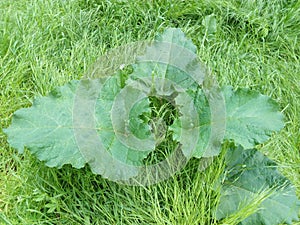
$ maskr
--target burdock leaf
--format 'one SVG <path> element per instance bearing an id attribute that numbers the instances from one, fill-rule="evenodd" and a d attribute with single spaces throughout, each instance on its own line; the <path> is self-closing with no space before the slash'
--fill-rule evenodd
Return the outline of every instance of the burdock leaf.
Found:
<path id="1" fill-rule="evenodd" d="M 118 77 L 110 77 L 106 79 L 81 81 L 75 80 L 55 89 L 46 96 L 36 98 L 31 107 L 18 110 L 14 113 L 11 126 L 3 131 L 8 135 L 8 141 L 11 146 L 17 149 L 19 153 L 23 153 L 25 147 L 39 159 L 46 162 L 47 166 L 60 168 L 65 164 L 70 164 L 76 168 L 80 168 L 89 163 L 93 172 L 116 180 L 124 178 L 127 179 L 137 174 L 137 169 L 129 165 L 141 165 L 143 159 L 147 156 L 150 151 L 140 151 L 129 147 L 120 142 L 116 137 L 112 125 L 110 116 L 111 110 L 115 96 L 121 91 Z M 143 112 L 148 110 L 147 104 L 143 104 L 137 111 L 130 112 L 129 119 L 138 117 Z M 79 93 L 86 96 L 78 96 Z M 77 91 L 80 86 L 81 92 Z M 99 93 L 94 91 L 99 89 Z"/>
<path id="2" fill-rule="evenodd" d="M 197 126 L 199 130 L 198 133 L 198 137 L 194 138 L 193 140 L 195 143 L 195 147 L 192 156 L 198 158 L 202 158 L 207 146 L 210 137 L 211 129 L 211 120 L 209 105 L 207 100 L 202 90 L 201 89 L 197 89 L 197 91 L 189 90 L 188 93 L 190 96 L 194 101 L 193 102 L 195 109 L 196 109 L 198 118 L 197 119 L 198 123 L 194 125 Z M 170 128 L 174 133 L 173 135 L 174 139 L 180 142 L 182 142 L 183 141 L 181 135 L 182 130 L 184 130 L 184 128 L 181 123 L 179 119 L 176 119 L 174 123 Z M 190 145 L 193 143 L 189 143 Z"/>
<path id="3" fill-rule="evenodd" d="M 231 140 L 247 149 L 253 147 L 257 144 L 265 142 L 271 136 L 273 132 L 278 131 L 284 126 L 283 115 L 279 110 L 278 104 L 269 97 L 252 90 L 244 88 L 238 88 L 235 92 L 231 86 L 226 86 L 221 89 L 224 96 L 226 110 L 225 115 L 226 130 L 224 139 Z M 207 146 L 211 133 L 211 125 L 212 127 L 210 105 L 208 102 L 206 97 L 201 89 L 195 90 L 189 90 L 188 92 L 194 100 L 194 104 L 198 112 L 199 118 L 199 138 L 193 156 L 199 158 L 203 156 L 203 151 L 205 151 L 205 156 L 214 156 L 209 151 L 205 150 Z M 181 130 L 177 127 L 175 130 L 175 126 L 180 126 L 180 123 L 176 122 L 172 128 L 176 134 L 175 137 L 180 137 L 176 132 Z"/>
<path id="4" fill-rule="evenodd" d="M 77 86 L 80 81 L 72 81 L 64 86 L 56 88 L 46 97 L 39 97 L 34 100 L 33 105 L 29 108 L 22 108 L 14 113 L 10 127 L 4 130 L 8 137 L 8 141 L 11 146 L 17 149 L 19 153 L 23 153 L 25 146 L 29 149 L 32 154 L 36 155 L 39 160 L 46 161 L 46 166 L 55 167 L 61 167 L 65 164 L 72 164 L 75 168 L 80 168 L 84 166 L 86 162 L 83 155 L 78 149 L 73 132 L 73 124 L 72 117 L 73 103 Z"/>
<path id="5" fill-rule="evenodd" d="M 226 219 L 230 222 L 230 217 L 239 218 L 241 225 L 274 225 L 284 223 L 290 224 L 294 221 L 298 221 L 298 214 L 300 207 L 300 202 L 297 198 L 294 188 L 288 179 L 279 173 L 276 164 L 261 153 L 255 149 L 244 150 L 241 146 L 229 149 L 225 158 L 226 168 L 222 179 L 220 203 L 217 208 L 216 217 L 219 220 L 225 218 L 223 223 L 227 224 Z M 244 218 L 246 214 L 248 217 Z"/>
<path id="6" fill-rule="evenodd" d="M 274 131 L 278 131 L 283 128 L 284 124 L 283 119 L 283 114 L 279 110 L 278 104 L 268 96 L 260 94 L 259 92 L 244 88 L 238 88 L 235 92 L 231 86 L 227 86 L 223 88 L 223 93 L 225 98 L 226 108 L 226 130 L 225 139 L 232 140 L 237 144 L 242 145 L 245 149 L 254 147 L 256 145 L 264 142 L 269 139 L 269 138 Z"/>

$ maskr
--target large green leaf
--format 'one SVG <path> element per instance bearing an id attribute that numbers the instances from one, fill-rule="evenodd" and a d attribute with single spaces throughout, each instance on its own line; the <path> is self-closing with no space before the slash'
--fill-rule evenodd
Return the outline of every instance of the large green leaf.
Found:
<path id="1" fill-rule="evenodd" d="M 151 151 L 155 149 L 155 141 L 149 125 L 144 121 L 140 119 L 141 115 L 150 113 L 149 101 L 146 95 L 142 94 L 142 98 L 139 102 L 138 99 L 141 93 L 132 88 L 121 89 L 118 77 L 112 76 L 107 79 L 103 85 L 98 98 L 96 102 L 95 109 L 96 120 L 99 128 L 97 131 L 104 147 L 106 149 L 111 152 L 113 158 L 130 165 L 143 165 L 142 161 Z M 117 96 L 121 96 L 121 101 L 117 100 Z M 122 122 L 127 121 L 128 119 L 128 124 Z"/>
<path id="2" fill-rule="evenodd" d="M 237 144 L 239 144 L 246 148 L 254 147 L 257 143 L 262 143 L 268 139 L 274 131 L 279 131 L 283 126 L 283 115 L 279 112 L 277 103 L 269 97 L 252 90 L 243 88 L 238 88 L 235 92 L 231 86 L 225 86 L 222 90 L 225 100 L 226 112 L 224 112 L 226 121 L 226 131 L 224 139 L 232 140 Z M 199 158 L 203 156 L 207 157 L 214 156 L 214 152 L 208 151 L 206 149 L 210 138 L 212 126 L 210 104 L 207 99 L 202 90 L 200 88 L 196 89 L 190 89 L 187 91 L 194 100 L 194 104 L 199 116 L 199 136 L 193 156 Z M 178 120 L 174 124 L 171 128 L 174 130 L 174 137 L 180 141 L 180 130 L 181 126 Z"/>
<path id="3" fill-rule="evenodd" d="M 295 189 L 291 184 L 287 178 L 286 178 L 278 172 L 276 163 L 267 158 L 266 156 L 254 149 L 245 150 L 241 147 L 234 147 L 230 149 L 229 148 L 226 157 L 226 167 L 222 181 L 220 202 L 218 206 L 216 215 L 217 219 L 220 219 L 237 214 L 242 210 L 247 211 L 247 207 L 251 207 L 250 212 L 254 213 L 239 223 L 242 225 L 273 225 L 283 223 L 291 224 L 293 220 L 298 221 L 298 214 L 300 207 L 300 203 L 295 193 Z"/>
<path id="4" fill-rule="evenodd" d="M 12 123 L 8 129 L 4 129 L 4 131 L 8 136 L 8 141 L 11 146 L 17 149 L 19 153 L 23 153 L 25 147 L 26 147 L 41 160 L 46 161 L 46 164 L 51 167 L 61 167 L 65 164 L 71 164 L 77 168 L 83 167 L 86 161 L 77 146 L 73 133 L 72 116 L 73 102 L 75 95 L 74 95 L 79 81 L 73 81 L 64 86 L 55 89 L 46 97 L 39 97 L 34 100 L 33 105 L 29 108 L 23 108 L 15 112 L 12 119 Z"/>
<path id="5" fill-rule="evenodd" d="M 227 86 L 223 88 L 226 105 L 226 130 L 225 139 L 232 140 L 237 144 L 241 145 L 245 148 L 252 148 L 257 144 L 265 142 L 271 136 L 272 132 L 281 130 L 284 125 L 283 118 L 283 114 L 279 112 L 279 108 L 277 103 L 269 97 L 252 90 L 244 88 L 238 88 L 235 92 L 231 86 Z"/>
<path id="6" fill-rule="evenodd" d="M 188 90 L 188 93 L 194 101 L 193 102 L 194 106 L 197 111 L 198 116 L 197 121 L 198 119 L 198 129 L 199 127 L 198 137 L 193 140 L 196 144 L 192 156 L 194 157 L 201 158 L 207 148 L 207 147 L 211 132 L 211 118 L 209 106 L 208 102 L 202 90 L 200 88 L 195 91 L 193 90 Z M 174 133 L 173 135 L 174 139 L 180 142 L 181 144 L 182 140 L 183 142 L 181 134 L 182 130 L 182 124 L 179 119 L 176 119 L 174 123 L 170 128 Z M 211 153 L 208 153 L 206 157 L 210 157 L 210 154 L 215 155 Z M 183 151 L 185 150 L 184 148 Z"/>
<path id="7" fill-rule="evenodd" d="M 198 59 L 195 46 L 191 41 L 187 39 L 182 31 L 178 29 L 169 29 L 162 34 L 157 36 L 154 42 L 146 48 L 144 55 L 140 56 L 134 66 L 134 71 L 129 78 L 138 81 L 146 77 L 160 78 L 161 82 L 149 84 L 147 88 L 153 84 L 153 89 L 152 94 L 166 99 L 170 101 L 180 111 L 180 115 L 169 128 L 173 133 L 173 138 L 181 144 L 181 148 L 185 156 L 192 157 L 191 150 L 197 149 L 192 156 L 201 157 L 208 148 L 208 143 L 211 144 L 206 156 L 217 155 L 219 152 L 220 146 L 223 136 L 219 138 L 220 135 L 213 138 L 210 135 L 212 128 L 209 123 L 211 118 L 211 113 L 206 96 L 203 91 L 203 82 L 208 74 L 203 64 Z M 188 93 L 184 98 L 182 93 Z M 214 147 L 217 143 L 219 143 L 219 147 Z M 213 92 L 207 95 L 214 96 Z M 218 104 L 219 100 L 214 103 Z M 222 113 L 224 114 L 225 108 Z"/>
<path id="8" fill-rule="evenodd" d="M 79 81 L 73 81 L 61 87 L 57 88 L 45 97 L 40 97 L 36 99 L 31 107 L 18 110 L 14 114 L 11 126 L 3 131 L 8 135 L 8 142 L 22 154 L 25 147 L 40 160 L 45 161 L 47 166 L 54 167 L 61 167 L 65 164 L 70 164 L 77 168 L 83 167 L 85 163 L 89 163 L 93 172 L 100 174 L 111 179 L 129 178 L 137 174 L 137 168 L 129 165 L 141 165 L 143 159 L 147 156 L 150 151 L 139 151 L 126 146 L 117 139 L 114 132 L 111 121 L 110 114 L 114 98 L 121 91 L 119 78 L 113 76 L 106 79 Z M 131 118 L 137 118 L 141 113 L 145 112 L 149 109 L 149 105 L 143 104 L 138 111 L 129 112 Z M 93 117 L 87 116 L 88 110 L 92 111 Z M 84 95 L 86 92 L 86 96 L 78 96 L 79 93 Z M 90 124 L 88 123 L 95 118 L 94 122 Z M 100 91 L 91 94 L 96 89 Z M 82 89 L 78 94 L 78 88 Z M 76 98 L 82 99 L 79 102 Z M 85 138 L 88 145 L 85 145 Z"/>
<path id="9" fill-rule="evenodd" d="M 134 71 L 130 76 L 130 79 L 140 79 L 144 77 L 149 77 L 153 76 L 172 81 L 184 89 L 193 87 L 195 88 L 204 81 L 205 73 L 205 69 L 198 59 L 196 52 L 196 46 L 185 35 L 180 29 L 170 28 L 164 32 L 156 36 L 154 41 L 146 48 L 142 56 L 137 57 L 137 62 L 133 65 Z M 167 90 L 161 87 L 161 91 L 166 91 L 162 94 L 168 96 Z M 156 91 L 159 93 L 160 89 Z"/>

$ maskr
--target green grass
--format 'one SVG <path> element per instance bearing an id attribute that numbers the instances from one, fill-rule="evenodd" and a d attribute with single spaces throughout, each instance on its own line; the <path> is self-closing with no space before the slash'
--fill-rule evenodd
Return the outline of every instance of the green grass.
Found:
<path id="1" fill-rule="evenodd" d="M 22 107 L 30 106 L 34 96 L 47 94 L 54 87 L 81 77 L 97 58 L 111 48 L 134 41 L 152 38 L 154 34 L 168 27 L 180 27 L 197 45 L 199 58 L 207 65 L 218 78 L 219 83 L 252 88 L 270 96 L 278 101 L 286 119 L 286 126 L 279 134 L 275 134 L 269 142 L 259 148 L 279 164 L 280 170 L 296 185 L 298 196 L 300 192 L 300 60 L 300 1 L 275 0 L 271 2 L 259 0 L 224 1 L 220 0 L 163 1 L 110 1 L 92 0 L 14 1 L 0 1 L 0 109 L 1 127 L 7 127 L 11 120 L 12 113 Z M 0 130 L 0 224 L 171 224 L 222 224 L 222 221 L 214 221 L 213 215 L 219 196 L 214 186 L 223 168 L 223 157 L 216 158 L 213 164 L 204 171 L 198 171 L 199 160 L 192 160 L 182 172 L 166 182 L 148 187 L 133 187 L 120 185 L 103 179 L 99 176 L 93 175 L 88 167 L 80 170 L 65 166 L 60 170 L 46 167 L 27 152 L 21 156 L 8 146 L 5 135 Z M 203 19 L 208 15 L 213 15 L 216 20 L 216 32 L 208 32 L 202 24 Z M 224 221 L 235 224 L 250 214 L 246 207 L 240 212 Z"/>

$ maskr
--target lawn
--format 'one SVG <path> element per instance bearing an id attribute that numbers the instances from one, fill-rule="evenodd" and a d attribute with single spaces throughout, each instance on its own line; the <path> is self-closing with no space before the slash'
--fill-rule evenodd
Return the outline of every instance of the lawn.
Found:
<path id="1" fill-rule="evenodd" d="M 280 171 L 293 182 L 300 197 L 300 28 L 300 1 L 276 0 L 270 2 L 259 0 L 224 1 L 220 0 L 160 1 L 87 0 L 19 1 L 1 0 L 0 8 L 0 127 L 5 128 L 9 126 L 14 111 L 23 107 L 30 107 L 35 96 L 47 95 L 54 87 L 63 85 L 72 79 L 80 79 L 96 60 L 110 49 L 135 41 L 150 39 L 157 33 L 169 27 L 181 28 L 197 46 L 199 59 L 215 74 L 220 85 L 229 85 L 254 89 L 276 100 L 285 116 L 285 127 L 281 132 L 274 134 L 268 142 L 258 146 L 259 150 L 278 163 Z M 215 186 L 224 167 L 224 155 L 215 158 L 214 163 L 205 170 L 199 171 L 199 161 L 194 159 L 179 173 L 165 182 L 145 187 L 120 185 L 93 174 L 88 166 L 79 170 L 66 165 L 61 169 L 47 167 L 28 152 L 20 155 L 8 145 L 6 135 L 0 129 L 0 224 L 128 224 L 167 224 L 171 225 L 210 224 L 237 224 L 248 216 L 240 212 L 228 220 L 218 221 L 213 218 L 220 196 Z M 206 18 L 215 18 L 216 26 L 212 32 L 205 28 Z"/>

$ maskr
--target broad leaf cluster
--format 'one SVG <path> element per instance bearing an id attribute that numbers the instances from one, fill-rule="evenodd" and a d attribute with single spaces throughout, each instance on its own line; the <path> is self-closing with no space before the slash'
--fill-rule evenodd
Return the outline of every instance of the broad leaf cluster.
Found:
<path id="1" fill-rule="evenodd" d="M 164 33 L 158 35 L 153 43 L 149 45 L 132 66 L 133 72 L 125 75 L 119 72 L 111 76 L 78 81 L 74 80 L 61 87 L 58 87 L 46 96 L 36 98 L 31 107 L 18 110 L 14 113 L 11 126 L 5 130 L 9 144 L 23 154 L 25 147 L 39 159 L 46 162 L 47 166 L 60 168 L 67 163 L 79 169 L 89 164 L 93 172 L 113 180 L 130 179 L 139 174 L 139 167 L 144 164 L 145 160 L 160 144 L 163 138 L 171 138 L 187 158 L 194 157 L 198 158 L 218 156 L 220 152 L 219 146 L 225 141 L 231 143 L 226 155 L 226 168 L 220 180 L 221 190 L 221 199 L 216 211 L 216 219 L 225 221 L 238 212 L 252 205 L 253 211 L 241 224 L 268 224 L 290 223 L 294 220 L 298 220 L 299 202 L 290 181 L 278 172 L 276 164 L 257 150 L 255 146 L 268 140 L 273 133 L 284 127 L 283 116 L 279 111 L 277 103 L 268 97 L 252 90 L 227 86 L 220 88 L 211 87 L 203 65 L 197 61 L 196 46 L 178 29 L 167 29 Z M 172 114 L 173 118 L 166 122 L 161 118 L 154 118 L 151 100 L 152 96 L 166 100 L 175 107 L 176 112 Z M 215 106 L 210 98 L 211 90 L 216 90 L 224 105 L 224 110 L 217 121 L 213 120 Z M 224 125 L 224 132 L 221 125 L 219 131 L 224 134 L 221 140 L 213 138 L 216 121 Z"/>

